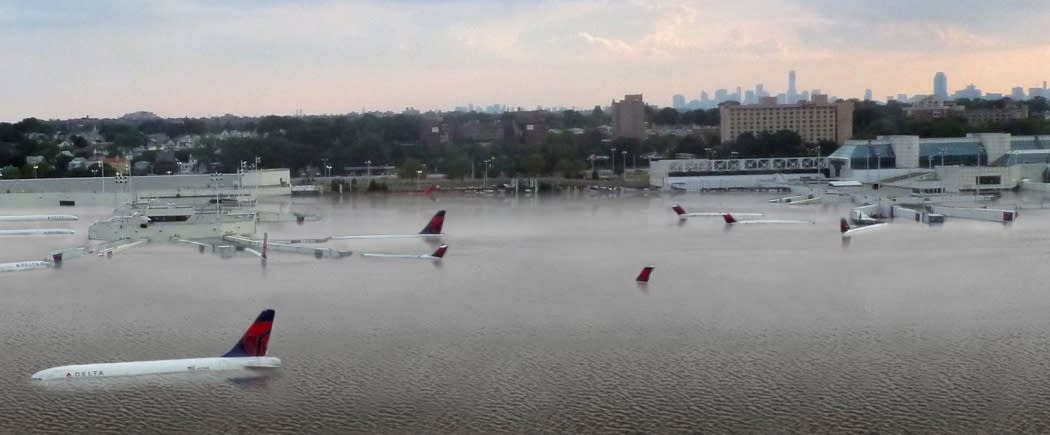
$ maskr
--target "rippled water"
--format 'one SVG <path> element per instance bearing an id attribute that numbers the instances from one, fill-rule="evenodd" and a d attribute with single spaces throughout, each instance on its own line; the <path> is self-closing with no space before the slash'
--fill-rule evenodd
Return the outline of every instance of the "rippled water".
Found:
<path id="1" fill-rule="evenodd" d="M 275 253 L 265 269 L 250 255 L 224 260 L 186 246 L 157 243 L 106 259 L 91 256 L 68 261 L 61 270 L 0 274 L 0 432 L 375 432 L 386 433 L 499 432 L 822 432 L 827 431 L 948 432 L 1049 431 L 1050 291 L 1045 263 L 1050 247 L 1048 211 L 1027 209 L 1013 225 L 956 220 L 934 227 L 903 221 L 842 244 L 836 227 L 849 205 L 792 206 L 767 204 L 765 195 L 702 195 L 518 199 L 442 197 L 435 202 L 415 197 L 294 199 L 291 209 L 323 215 L 322 223 L 262 225 L 272 238 L 334 234 L 418 231 L 437 208 L 447 209 L 448 255 L 443 262 L 355 257 L 334 260 Z M 284 367 L 271 377 L 214 374 L 47 383 L 29 381 L 34 371 L 62 364 L 222 355 L 261 309 L 273 307 L 277 312 L 269 353 L 283 359 Z M 674 201 L 694 210 L 766 211 L 768 218 L 812 219 L 816 225 L 727 227 L 716 219 L 698 218 L 680 224 L 668 208 Z M 4 238 L 0 261 L 32 259 L 85 238 L 87 225 L 110 210 L 81 210 L 75 238 Z M 420 240 L 344 242 L 339 246 L 360 252 L 425 253 L 433 248 Z M 646 263 L 657 266 L 651 283 L 641 288 L 632 279 Z"/>

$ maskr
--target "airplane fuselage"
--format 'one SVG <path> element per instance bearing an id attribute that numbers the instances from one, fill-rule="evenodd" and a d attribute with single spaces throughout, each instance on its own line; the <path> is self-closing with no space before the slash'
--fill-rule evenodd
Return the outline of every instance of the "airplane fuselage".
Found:
<path id="1" fill-rule="evenodd" d="M 222 371 L 246 369 L 277 368 L 281 366 L 280 358 L 263 356 L 261 357 L 215 357 L 163 360 L 70 365 L 50 368 L 38 372 L 32 375 L 31 379 L 44 381 L 48 380 L 135 376 L 169 374 L 204 371 Z"/>
<path id="2" fill-rule="evenodd" d="M 29 270 L 34 270 L 50 268 L 53 263 L 46 261 L 21 261 L 23 262 L 0 263 L 0 272 L 9 272 Z"/>
<path id="3" fill-rule="evenodd" d="M 76 233 L 72 230 L 66 229 L 16 229 L 14 230 L 0 230 L 0 236 L 23 236 L 46 235 L 71 235 Z"/>

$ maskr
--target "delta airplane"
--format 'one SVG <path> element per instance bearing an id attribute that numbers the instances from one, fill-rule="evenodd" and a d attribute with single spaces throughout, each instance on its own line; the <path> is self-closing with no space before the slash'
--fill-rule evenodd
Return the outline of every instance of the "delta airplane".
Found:
<path id="1" fill-rule="evenodd" d="M 722 216 L 725 212 L 699 212 L 687 213 L 683 207 L 679 204 L 672 204 L 671 208 L 673 209 L 680 219 L 686 219 L 692 217 L 717 217 Z M 737 216 L 757 217 L 764 215 L 761 213 L 736 213 Z"/>
<path id="2" fill-rule="evenodd" d="M 842 238 L 846 239 L 852 237 L 852 235 L 862 232 L 866 232 L 872 230 L 885 227 L 889 224 L 885 223 L 877 223 L 855 227 L 851 227 L 847 219 L 842 217 L 840 220 L 840 230 Z"/>
<path id="3" fill-rule="evenodd" d="M 447 243 L 439 246 L 435 252 L 431 254 L 425 254 L 421 255 L 415 254 L 393 254 L 371 253 L 362 253 L 361 256 L 366 257 L 393 258 L 420 259 L 427 259 L 436 261 L 442 259 L 446 252 L 448 247 Z"/>
<path id="4" fill-rule="evenodd" d="M 726 224 L 813 224 L 816 222 L 801 220 L 766 220 L 762 219 L 750 220 L 737 220 L 729 213 L 724 213 L 722 216 Z"/>
<path id="5" fill-rule="evenodd" d="M 323 238 L 283 240 L 275 241 L 275 243 L 294 244 L 325 243 L 332 240 L 349 240 L 372 239 L 420 238 L 429 240 L 436 239 L 440 239 L 445 236 L 442 232 L 443 222 L 446 214 L 446 210 L 438 210 L 428 223 L 419 233 L 409 234 L 385 234 L 328 236 Z"/>
<path id="6" fill-rule="evenodd" d="M 0 217 L 0 222 L 19 222 L 42 221 L 77 221 L 78 217 L 74 215 L 5 215 Z"/>
<path id="7" fill-rule="evenodd" d="M 66 229 L 14 229 L 12 230 L 0 230 L 0 236 L 33 236 L 56 235 L 71 235 L 76 233 L 72 230 Z"/>
<path id="8" fill-rule="evenodd" d="M 249 369 L 273 369 L 282 366 L 279 358 L 265 356 L 275 313 L 273 309 L 263 310 L 232 349 L 221 357 L 106 363 L 60 366 L 39 371 L 31 376 L 32 380 L 46 381 L 51 380 L 134 376 L 168 374 L 187 372 L 206 371 L 210 372 Z"/>
<path id="9" fill-rule="evenodd" d="M 38 261 L 26 261 L 6 263 L 0 263 L 0 272 L 11 272 L 35 270 L 46 269 L 53 266 L 53 262 L 40 260 Z"/>
<path id="10" fill-rule="evenodd" d="M 646 283 L 649 281 L 651 274 L 655 267 L 653 266 L 645 266 L 636 277 L 636 282 L 641 283 Z"/>

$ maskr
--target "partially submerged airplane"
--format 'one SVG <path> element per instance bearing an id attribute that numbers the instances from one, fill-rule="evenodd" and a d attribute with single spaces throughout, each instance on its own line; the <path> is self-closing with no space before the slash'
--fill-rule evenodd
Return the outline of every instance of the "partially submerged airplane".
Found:
<path id="1" fill-rule="evenodd" d="M 75 231 L 68 229 L 63 229 L 53 228 L 51 229 L 22 229 L 0 230 L 0 236 L 35 236 L 58 235 L 70 235 L 75 234 Z"/>
<path id="2" fill-rule="evenodd" d="M 803 220 L 768 220 L 764 219 L 746 220 L 736 220 L 733 215 L 729 213 L 724 213 L 722 216 L 726 224 L 813 224 L 816 222 Z"/>
<path id="3" fill-rule="evenodd" d="M 636 277 L 636 282 L 641 283 L 646 283 L 649 281 L 651 274 L 654 269 L 654 266 L 645 266 Z"/>
<path id="4" fill-rule="evenodd" d="M 851 227 L 847 219 L 842 217 L 840 220 L 840 230 L 842 238 L 849 238 L 858 233 L 865 232 L 877 229 L 882 228 L 888 225 L 887 223 L 876 223 L 855 227 Z"/>
<path id="5" fill-rule="evenodd" d="M 372 253 L 362 253 L 361 256 L 366 257 L 391 258 L 422 259 L 435 260 L 433 261 L 441 260 L 447 251 L 448 245 L 444 244 L 438 247 L 436 251 L 431 254 L 416 255 L 410 254 L 394 254 Z"/>
<path id="6" fill-rule="evenodd" d="M 272 309 L 262 311 L 240 339 L 229 352 L 220 357 L 106 363 L 71 365 L 49 368 L 31 375 L 32 380 L 44 381 L 51 380 L 135 376 L 169 374 L 202 371 L 208 372 L 251 369 L 273 369 L 282 366 L 279 358 L 265 356 L 267 349 L 275 313 Z"/>
<path id="7" fill-rule="evenodd" d="M 718 217 L 724 215 L 726 212 L 699 212 L 687 213 L 683 207 L 679 204 L 672 204 L 671 208 L 673 209 L 680 219 L 686 219 L 692 217 Z M 736 213 L 737 216 L 757 217 L 764 215 L 761 213 Z"/>
<path id="8" fill-rule="evenodd" d="M 19 222 L 42 221 L 77 221 L 78 217 L 74 215 L 4 215 L 0 217 L 0 222 Z"/>
<path id="9" fill-rule="evenodd" d="M 446 214 L 446 210 L 439 210 L 419 233 L 399 234 L 381 234 L 359 235 L 348 235 L 330 236 L 322 238 L 307 238 L 284 240 L 279 240 L 275 243 L 296 244 L 325 243 L 332 240 L 346 240 L 379 239 L 418 238 L 430 240 L 443 238 L 445 235 L 441 232 L 443 227 L 443 222 Z"/>

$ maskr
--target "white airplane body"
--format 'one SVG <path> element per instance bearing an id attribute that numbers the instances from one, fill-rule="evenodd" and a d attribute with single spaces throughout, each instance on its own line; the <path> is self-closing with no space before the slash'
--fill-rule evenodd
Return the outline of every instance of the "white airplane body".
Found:
<path id="1" fill-rule="evenodd" d="M 841 236 L 844 238 L 849 238 L 858 233 L 868 232 L 874 230 L 883 228 L 887 226 L 887 223 L 878 223 L 855 227 L 851 227 L 845 218 L 840 218 L 840 226 Z"/>
<path id="2" fill-rule="evenodd" d="M 737 220 L 729 213 L 722 214 L 722 216 L 726 224 L 799 224 L 813 224 L 816 222 L 801 220 L 775 220 L 767 219 L 745 220 Z"/>
<path id="3" fill-rule="evenodd" d="M 436 260 L 441 260 L 447 251 L 448 245 L 441 245 L 433 254 L 424 254 L 420 255 L 416 254 L 394 254 L 372 253 L 364 253 L 359 255 L 366 257 L 389 258 L 423 259 Z"/>
<path id="4" fill-rule="evenodd" d="M 66 229 L 15 229 L 13 230 L 0 230 L 0 236 L 32 236 L 55 235 L 71 235 L 76 233 L 72 230 Z"/>
<path id="5" fill-rule="evenodd" d="M 199 358 L 146 361 L 86 364 L 62 366 L 39 371 L 31 376 L 33 380 L 50 380 L 76 378 L 120 377 L 131 376 L 158 375 L 200 371 L 226 371 L 244 369 L 269 368 L 279 368 L 281 364 L 280 359 L 275 357 L 207 357 Z"/>
<path id="6" fill-rule="evenodd" d="M 69 380 L 90 378 L 156 375 L 203 371 L 224 371 L 246 369 L 267 369 L 278 368 L 282 365 L 279 358 L 265 356 L 274 317 L 274 309 L 262 311 L 234 347 L 222 357 L 212 357 L 143 361 L 85 364 L 60 366 L 42 370 L 32 375 L 30 379 L 42 381 L 65 379 Z"/>
<path id="7" fill-rule="evenodd" d="M 76 221 L 80 218 L 74 215 L 7 215 L 3 216 L 0 216 L 0 222 L 18 222 L 41 221 Z"/>
<path id="8" fill-rule="evenodd" d="M 400 239 L 409 238 L 432 239 L 441 239 L 446 235 L 441 232 L 446 212 L 445 210 L 439 210 L 419 233 L 407 234 L 383 234 L 361 235 L 346 235 L 330 236 L 322 238 L 307 238 L 284 240 L 276 240 L 272 243 L 289 244 L 298 244 L 325 243 L 332 240 L 352 240 L 375 239 Z"/>
<path id="9" fill-rule="evenodd" d="M 11 272 L 46 269 L 52 267 L 54 263 L 47 261 L 20 261 L 22 262 L 0 263 L 0 272 Z"/>
<path id="10" fill-rule="evenodd" d="M 672 204 L 672 208 L 681 220 L 682 219 L 693 217 L 719 217 L 726 213 L 724 212 L 686 212 L 680 204 Z M 736 216 L 755 217 L 763 216 L 763 213 L 735 213 Z"/>

